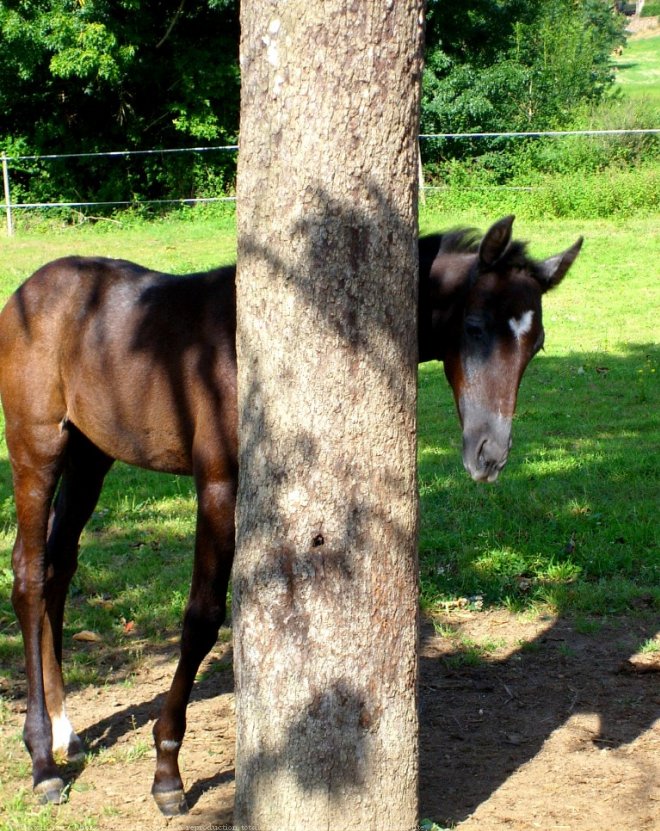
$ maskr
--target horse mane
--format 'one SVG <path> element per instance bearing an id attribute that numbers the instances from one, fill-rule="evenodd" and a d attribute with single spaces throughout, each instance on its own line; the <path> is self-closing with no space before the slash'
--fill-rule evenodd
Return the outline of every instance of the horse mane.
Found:
<path id="1" fill-rule="evenodd" d="M 453 254 L 477 254 L 483 234 L 479 229 L 472 227 L 463 227 L 450 230 L 442 233 L 425 236 L 420 239 L 420 263 L 427 263 L 429 268 L 437 256 Z M 507 271 L 511 269 L 527 269 L 536 274 L 538 263 L 528 255 L 526 241 L 512 240 L 503 254 L 494 266 L 497 271 Z"/>
<path id="2" fill-rule="evenodd" d="M 457 253 L 476 253 L 483 235 L 477 228 L 471 227 L 463 227 L 449 230 L 439 235 L 439 239 L 440 244 L 438 253 L 450 254 Z"/>

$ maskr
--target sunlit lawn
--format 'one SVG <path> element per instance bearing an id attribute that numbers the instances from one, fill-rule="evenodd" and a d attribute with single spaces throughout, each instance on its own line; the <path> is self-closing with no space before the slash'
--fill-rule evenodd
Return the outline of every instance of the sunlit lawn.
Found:
<path id="1" fill-rule="evenodd" d="M 476 486 L 463 472 L 460 457 L 460 433 L 451 396 L 439 364 L 420 368 L 419 432 L 422 600 L 427 607 L 463 596 L 521 607 L 543 601 L 562 609 L 621 610 L 658 591 L 657 526 L 658 422 L 657 346 L 658 270 L 657 217 L 633 221 L 516 221 L 516 236 L 530 240 L 532 255 L 544 257 L 570 245 L 580 233 L 586 237 L 583 251 L 563 284 L 545 299 L 546 350 L 530 365 L 521 390 L 510 462 L 496 487 Z M 84 537 L 81 561 L 67 618 L 67 634 L 82 628 L 102 630 L 121 641 L 125 622 L 131 620 L 149 637 L 176 631 L 189 585 L 194 527 L 194 496 L 189 479 L 151 474 L 117 465 L 110 475 L 98 509 Z M 57 233 L 25 232 L 10 240 L 0 238 L 0 290 L 4 295 L 42 262 L 69 251 L 128 257 L 157 268 L 178 271 L 202 269 L 234 258 L 235 234 L 232 216 L 201 218 L 194 222 L 180 220 L 64 229 Z M 11 580 L 9 562 L 14 526 L 9 468 L 3 443 L 0 447 L 0 655 L 18 660 L 21 645 L 8 598 Z M 478 216 L 448 217 L 433 209 L 422 211 L 422 232 L 460 224 L 485 224 Z"/>
<path id="2" fill-rule="evenodd" d="M 646 98 L 660 105 L 660 32 L 652 36 L 631 38 L 624 49 L 622 55 L 615 60 L 618 68 L 617 75 L 617 82 L 626 95 L 633 98 Z"/>

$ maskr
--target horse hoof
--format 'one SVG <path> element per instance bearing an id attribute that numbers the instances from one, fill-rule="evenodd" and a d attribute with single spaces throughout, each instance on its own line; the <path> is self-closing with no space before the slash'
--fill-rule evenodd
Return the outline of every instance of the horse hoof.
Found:
<path id="1" fill-rule="evenodd" d="M 65 786 L 63 780 L 59 777 L 53 777 L 44 780 L 35 785 L 33 790 L 39 801 L 43 804 L 59 804 L 64 801 L 63 792 Z"/>
<path id="2" fill-rule="evenodd" d="M 153 796 L 159 809 L 164 816 L 170 817 L 188 814 L 188 807 L 183 789 L 169 791 L 153 792 Z"/>
<path id="3" fill-rule="evenodd" d="M 85 749 L 81 741 L 78 740 L 70 742 L 66 755 L 67 763 L 72 764 L 79 764 L 85 760 Z"/>

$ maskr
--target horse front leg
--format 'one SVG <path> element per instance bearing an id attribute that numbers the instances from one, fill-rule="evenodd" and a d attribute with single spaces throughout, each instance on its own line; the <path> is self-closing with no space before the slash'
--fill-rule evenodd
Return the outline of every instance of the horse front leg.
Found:
<path id="1" fill-rule="evenodd" d="M 188 809 L 178 763 L 178 758 L 186 727 L 186 709 L 199 666 L 215 643 L 226 612 L 226 596 L 234 552 L 235 483 L 204 483 L 201 487 L 198 480 L 198 507 L 194 564 L 191 589 L 183 623 L 179 660 L 172 684 L 159 717 L 153 729 L 157 758 L 152 794 L 161 812 L 167 817 L 185 813 Z"/>

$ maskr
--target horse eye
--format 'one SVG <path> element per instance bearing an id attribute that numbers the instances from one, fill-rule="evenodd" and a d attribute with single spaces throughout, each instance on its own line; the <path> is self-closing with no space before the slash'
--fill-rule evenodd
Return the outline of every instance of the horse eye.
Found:
<path id="1" fill-rule="evenodd" d="M 465 333 L 470 339 L 478 341 L 484 339 L 484 329 L 481 322 L 473 320 L 465 320 Z"/>

